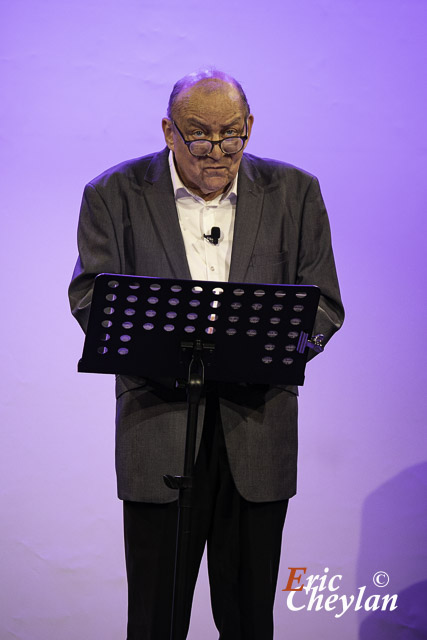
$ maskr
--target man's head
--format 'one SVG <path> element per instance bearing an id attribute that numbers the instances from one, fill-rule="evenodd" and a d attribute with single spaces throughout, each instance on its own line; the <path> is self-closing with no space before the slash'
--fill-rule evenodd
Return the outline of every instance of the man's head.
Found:
<path id="1" fill-rule="evenodd" d="M 219 71 L 206 71 L 186 76 L 176 83 L 170 97 L 167 116 L 161 121 L 167 145 L 174 153 L 176 167 L 181 179 L 186 186 L 205 199 L 209 200 L 224 192 L 237 174 L 247 140 L 244 141 L 243 148 L 236 153 L 224 153 L 218 144 L 214 145 L 209 154 L 201 157 L 194 157 L 185 143 L 199 139 L 216 141 L 231 137 L 250 136 L 253 120 L 246 97 L 240 84 L 234 79 Z"/>

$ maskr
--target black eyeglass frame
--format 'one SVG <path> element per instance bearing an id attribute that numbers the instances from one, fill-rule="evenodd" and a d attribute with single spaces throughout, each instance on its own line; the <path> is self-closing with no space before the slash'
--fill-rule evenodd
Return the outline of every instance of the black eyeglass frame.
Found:
<path id="1" fill-rule="evenodd" d="M 234 155 L 242 150 L 248 137 L 248 124 L 246 118 L 245 123 L 246 134 L 243 136 L 230 136 L 226 138 L 216 141 L 205 139 L 198 139 L 189 141 L 185 140 L 185 139 L 182 133 L 174 120 L 171 121 L 177 130 L 182 140 L 187 147 L 189 151 L 193 157 L 204 157 L 209 155 L 212 151 L 215 145 L 219 145 L 221 152 L 225 155 Z M 232 152 L 225 152 L 221 145 L 225 140 L 241 139 L 242 143 L 242 147 L 238 151 Z M 191 150 L 191 145 L 196 142 L 208 142 L 212 145 L 208 153 L 202 155 L 198 155 L 194 154 Z"/>

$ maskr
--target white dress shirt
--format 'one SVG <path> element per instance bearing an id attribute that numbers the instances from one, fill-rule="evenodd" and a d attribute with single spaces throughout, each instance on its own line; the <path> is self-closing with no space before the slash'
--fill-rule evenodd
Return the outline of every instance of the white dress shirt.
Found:
<path id="1" fill-rule="evenodd" d="M 236 205 L 237 201 L 237 175 L 227 191 L 214 199 L 208 202 L 191 191 L 183 184 L 175 168 L 173 153 L 169 153 L 169 164 L 180 226 L 184 242 L 187 259 L 192 279 L 201 280 L 228 281 L 232 249 Z M 219 227 L 220 235 L 217 246 L 203 236 L 210 235 L 212 227 Z"/>

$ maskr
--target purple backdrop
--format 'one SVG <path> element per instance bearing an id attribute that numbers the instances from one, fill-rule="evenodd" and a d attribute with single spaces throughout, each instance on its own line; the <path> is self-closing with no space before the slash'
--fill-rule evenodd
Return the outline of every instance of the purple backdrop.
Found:
<path id="1" fill-rule="evenodd" d="M 276 602 L 276 638 L 385 640 L 421 638 L 427 635 L 425 606 L 427 586 L 426 533 L 425 338 L 426 129 L 425 38 L 427 3 L 422 0 L 309 0 L 263 3 L 219 0 L 215 3 L 131 0 L 76 0 L 70 3 L 47 0 L 1 2 L 0 37 L 2 88 L 0 127 L 2 235 L 2 399 L 0 571 L 0 639 L 51 640 L 113 640 L 124 638 L 126 593 L 121 525 L 121 504 L 115 499 L 113 378 L 75 373 L 84 338 L 68 311 L 66 291 L 76 256 L 76 223 L 83 185 L 108 166 L 163 147 L 160 124 L 173 81 L 193 69 L 210 63 L 236 76 L 244 85 L 256 118 L 249 151 L 300 165 L 319 177 L 331 219 L 336 258 L 347 315 L 346 323 L 322 356 L 309 365 L 306 386 L 301 390 L 299 495 L 290 502 Z M 306 567 L 306 574 L 341 575 L 339 591 L 321 590 L 317 595 L 364 595 L 361 608 L 336 617 L 340 610 L 308 610 L 309 594 L 295 593 L 293 604 L 306 607 L 292 612 L 286 591 L 290 567 Z M 189 640 L 217 638 L 211 618 L 205 567 L 201 568 Z M 396 611 L 364 610 L 367 596 L 398 594 Z M 386 571 L 391 582 L 385 587 L 372 584 L 376 572 Z"/>

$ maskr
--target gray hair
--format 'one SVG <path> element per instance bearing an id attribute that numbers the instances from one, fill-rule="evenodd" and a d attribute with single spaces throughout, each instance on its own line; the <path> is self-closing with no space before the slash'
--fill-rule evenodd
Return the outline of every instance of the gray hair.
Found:
<path id="1" fill-rule="evenodd" d="M 234 78 L 225 73 L 213 68 L 208 68 L 200 71 L 191 73 L 178 80 L 175 84 L 170 95 L 167 110 L 167 117 L 171 120 L 175 104 L 180 93 L 184 90 L 193 86 L 202 80 L 220 80 L 228 83 L 235 87 L 241 98 L 246 118 L 250 115 L 250 110 L 249 104 L 245 93 L 240 83 Z"/>

